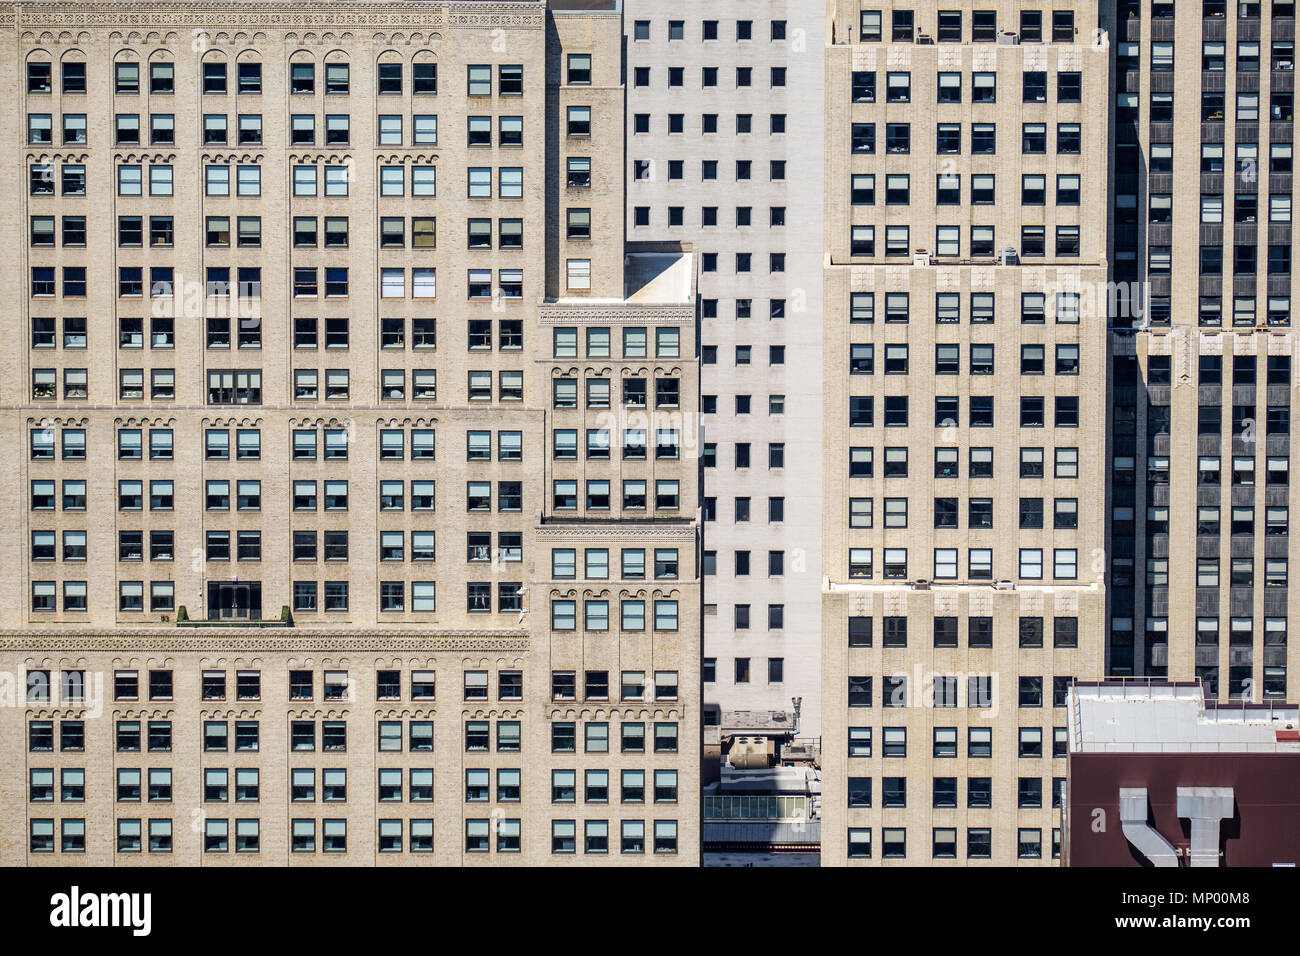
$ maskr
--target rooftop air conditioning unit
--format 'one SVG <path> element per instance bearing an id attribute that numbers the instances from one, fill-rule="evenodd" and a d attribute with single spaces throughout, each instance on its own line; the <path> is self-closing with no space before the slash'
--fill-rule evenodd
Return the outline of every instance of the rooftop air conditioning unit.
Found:
<path id="1" fill-rule="evenodd" d="M 1018 254 L 1016 248 L 1008 246 L 1003 248 L 999 255 L 999 261 L 1001 265 L 1005 266 L 1018 264 Z"/>
<path id="2" fill-rule="evenodd" d="M 919 267 L 927 267 L 931 265 L 931 256 L 928 250 L 920 249 L 913 252 L 913 265 Z"/>
<path id="3" fill-rule="evenodd" d="M 935 42 L 932 37 L 922 33 L 917 35 L 917 45 L 931 45 Z"/>
<path id="4" fill-rule="evenodd" d="M 1019 38 L 1018 34 L 1010 31 L 1003 31 L 998 34 L 997 41 L 998 45 L 1019 45 Z"/>

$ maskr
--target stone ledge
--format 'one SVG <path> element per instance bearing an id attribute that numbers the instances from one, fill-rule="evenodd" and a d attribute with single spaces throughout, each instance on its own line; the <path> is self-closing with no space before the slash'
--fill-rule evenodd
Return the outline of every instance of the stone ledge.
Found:
<path id="1" fill-rule="evenodd" d="M 169 626 L 154 630 L 52 630 L 10 629 L 0 630 L 0 652 L 56 651 L 85 653 L 96 652 L 138 652 L 153 651 L 207 653 L 230 651 L 298 653 L 328 651 L 380 653 L 389 651 L 470 652 L 527 652 L 531 641 L 526 631 L 494 630 L 472 631 L 460 630 L 437 633 L 369 630 L 348 631 L 299 629 L 288 635 L 283 628 L 241 630 L 237 635 L 226 632 L 179 633 Z"/>

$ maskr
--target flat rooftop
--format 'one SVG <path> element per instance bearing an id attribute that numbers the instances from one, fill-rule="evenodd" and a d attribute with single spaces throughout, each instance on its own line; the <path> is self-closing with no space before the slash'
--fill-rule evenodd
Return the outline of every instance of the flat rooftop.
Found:
<path id="1" fill-rule="evenodd" d="M 747 769 L 739 769 L 723 764 L 720 774 L 720 780 L 705 788 L 705 792 L 715 795 L 746 794 L 803 795 L 818 794 L 822 791 L 820 771 L 802 767 L 778 767 Z"/>
<path id="2" fill-rule="evenodd" d="M 693 253 L 688 250 L 647 249 L 638 252 L 630 245 L 624 259 L 624 295 L 628 303 L 665 304 L 684 304 L 692 302 L 695 283 L 695 265 Z"/>
<path id="3" fill-rule="evenodd" d="M 623 262 L 623 295 L 620 299 L 570 295 L 544 299 L 543 305 L 565 308 L 693 308 L 695 303 L 696 273 L 696 258 L 691 244 L 672 241 L 662 242 L 625 242 Z"/>
<path id="4" fill-rule="evenodd" d="M 1071 753 L 1122 752 L 1146 753 L 1179 752 L 1300 752 L 1300 706 L 1285 703 L 1265 704 L 1207 701 L 1201 683 L 1152 682 L 1116 682 L 1078 683 L 1070 689 L 1067 705 L 1069 716 L 1069 745 Z"/>
<path id="5" fill-rule="evenodd" d="M 783 710 L 722 710 L 720 725 L 725 732 L 766 731 L 793 732 L 795 725 L 793 714 Z"/>

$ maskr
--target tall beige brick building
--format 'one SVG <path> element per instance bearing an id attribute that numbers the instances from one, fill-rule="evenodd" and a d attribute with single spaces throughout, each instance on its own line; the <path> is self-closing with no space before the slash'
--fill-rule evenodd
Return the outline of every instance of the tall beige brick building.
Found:
<path id="1" fill-rule="evenodd" d="M 1107 281 L 1106 211 L 1108 50 L 1095 2 L 918 3 L 830 3 L 826 58 L 823 539 L 823 864 L 1051 864 L 1060 849 L 1058 794 L 1065 771 L 1065 689 L 1072 678 L 1099 675 L 1103 664 L 1105 621 L 1104 543 L 1106 309 L 1095 298 Z"/>
<path id="2" fill-rule="evenodd" d="M 4 335 L 0 414 L 12 453 L 3 462 L 1 652 L 10 698 L 0 714 L 0 860 L 9 864 L 418 864 L 695 863 L 698 857 L 699 622 L 694 255 L 684 243 L 624 247 L 622 22 L 616 4 L 551 2 L 230 2 L 1 5 L 0 40 L 11 93 L 0 132 L 6 154 L 3 291 L 13 310 Z"/>
<path id="3" fill-rule="evenodd" d="M 1204 681 L 1211 696 L 1267 703 L 1296 698 L 1289 688 L 1290 476 L 1294 4 L 1112 0 L 827 0 L 723 0 L 708 7 L 641 0 L 374 0 L 85 3 L 0 4 L 0 60 L 13 93 L 4 107 L 0 287 L 13 310 L 0 336 L 0 426 L 12 452 L 0 463 L 0 705 L 0 864 L 697 864 L 700 860 L 701 749 L 747 730 L 780 738 L 800 699 L 803 736 L 819 739 L 821 860 L 829 865 L 1054 865 L 1059 856 L 1070 681 L 1104 676 Z"/>

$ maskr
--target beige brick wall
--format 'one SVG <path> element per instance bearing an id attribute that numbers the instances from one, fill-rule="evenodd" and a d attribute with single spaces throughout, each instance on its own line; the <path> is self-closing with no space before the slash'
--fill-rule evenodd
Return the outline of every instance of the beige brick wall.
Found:
<path id="1" fill-rule="evenodd" d="M 1052 778 L 1065 776 L 1065 760 L 1052 758 L 1053 728 L 1065 726 L 1065 710 L 1051 707 L 1053 677 L 1100 678 L 1104 652 L 1105 582 L 1098 556 L 1104 553 L 1105 408 L 1106 317 L 1086 304 L 1107 279 L 1105 232 L 1107 116 L 1094 106 L 1108 95 L 1106 48 L 1091 44 L 1097 9 L 1091 4 L 952 4 L 962 15 L 962 42 L 937 42 L 937 13 L 913 3 L 880 3 L 882 40 L 860 43 L 860 4 L 832 3 L 833 31 L 826 52 L 827 123 L 823 514 L 823 863 L 879 865 L 943 865 L 932 850 L 936 830 L 955 830 L 956 864 L 1053 863 Z M 1042 10 L 1049 39 L 1053 9 L 1073 9 L 1078 33 L 1073 43 L 1017 44 L 972 41 L 972 11 L 995 10 L 998 30 L 1017 32 L 1020 8 Z M 996 251 L 1021 247 L 1021 225 L 1045 226 L 1047 255 L 999 266 Z M 1054 292 L 1078 289 L 1084 311 L 1077 325 L 1053 321 Z M 1021 395 L 1045 395 L 1045 428 L 1019 428 Z M 1045 123 L 1049 146 L 1046 155 L 1021 155 L 1022 123 Z M 1053 396 L 1079 396 L 1079 427 L 1053 428 Z M 1054 531 L 1051 511 L 1054 497 L 1078 499 L 1078 528 Z M 1047 73 L 1048 104 L 1022 103 L 1022 75 L 1031 70 Z M 1057 122 L 1079 122 L 1082 146 L 1079 155 L 1059 155 L 1055 147 Z M 1055 103 L 1059 71 L 1082 72 L 1081 104 Z M 967 677 L 991 675 L 994 708 L 969 708 Z M 1045 206 L 1021 206 L 1021 175 L 1042 174 L 1048 187 Z M 1018 530 L 1021 496 L 1043 499 L 1044 530 Z M 1053 616 L 1078 617 L 1078 648 L 1053 647 Z M 915 11 L 915 32 L 931 42 L 892 42 L 894 10 Z M 1022 294 L 1044 292 L 1048 313 L 1045 324 L 1021 324 Z M 1079 255 L 1057 258 L 1053 239 L 1056 225 L 1079 226 Z M 1078 205 L 1055 205 L 1056 175 L 1078 174 L 1082 191 Z M 1024 377 L 1020 367 L 1022 345 L 1044 346 L 1046 376 Z M 1041 580 L 1022 577 L 1017 555 L 1020 548 L 1042 548 L 1045 566 Z M 970 396 L 992 396 L 995 428 L 970 426 Z M 1044 448 L 1044 478 L 1019 477 L 1020 448 Z M 849 396 L 874 396 L 872 427 L 849 425 Z M 1078 448 L 1078 477 L 1058 477 L 1051 464 L 1055 447 Z M 853 205 L 850 192 L 853 174 L 875 174 L 875 204 Z M 1042 781 L 1042 809 L 1016 808 L 1020 777 Z M 1078 346 L 1078 376 L 1053 375 L 1055 346 Z M 1043 647 L 1019 647 L 1019 618 L 1043 617 Z M 934 706 L 933 683 L 938 675 L 957 678 L 957 707 Z M 875 123 L 875 154 L 852 152 L 851 124 Z M 854 256 L 849 241 L 852 226 L 874 226 L 875 254 Z M 935 189 L 940 173 L 960 179 L 960 205 L 937 205 Z M 958 618 L 957 647 L 934 647 L 933 619 Z M 1054 548 L 1076 550 L 1077 578 L 1053 579 Z M 938 73 L 960 73 L 961 103 L 938 103 Z M 874 322 L 851 323 L 849 307 L 853 293 L 874 295 Z M 960 123 L 961 152 L 939 155 L 936 126 Z M 1019 678 L 1042 678 L 1043 706 L 1018 706 Z M 905 395 L 908 401 L 908 428 L 886 427 L 884 402 Z M 992 617 L 992 648 L 970 647 L 970 617 Z M 873 448 L 872 477 L 849 477 L 849 449 Z M 849 617 L 872 618 L 872 646 L 849 647 Z M 853 103 L 852 73 L 875 73 L 875 102 Z M 849 777 L 872 778 L 871 806 L 849 808 Z M 884 646 L 883 621 L 892 616 L 907 617 L 906 646 Z M 849 707 L 849 677 L 871 677 L 871 707 Z M 934 808 L 934 778 L 956 777 L 956 807 Z M 996 152 L 972 154 L 972 125 L 995 125 Z M 988 809 L 968 806 L 969 780 L 991 777 L 992 799 Z M 957 292 L 961 319 L 953 325 L 936 321 L 937 296 Z M 936 528 L 935 497 L 957 498 L 957 528 Z M 993 226 L 995 255 L 972 255 L 971 226 Z M 1040 831 L 1041 860 L 1018 860 L 1018 831 Z M 971 375 L 971 346 L 993 345 L 993 375 Z M 1042 757 L 1018 757 L 1019 729 L 1041 729 Z M 935 397 L 958 396 L 958 425 L 936 425 Z M 885 128 L 891 123 L 910 123 L 910 150 L 888 151 Z M 936 344 L 959 346 L 958 375 L 937 373 Z M 971 448 L 992 448 L 993 478 L 970 476 Z M 971 293 L 992 294 L 993 323 L 971 323 Z M 970 548 L 992 549 L 991 577 L 973 578 L 968 564 Z M 935 242 L 939 226 L 958 226 L 961 246 L 956 256 L 942 255 Z M 994 175 L 995 203 L 974 205 L 971 176 Z M 991 829 L 988 860 L 967 856 L 968 830 Z M 907 573 L 899 580 L 884 576 L 885 549 L 906 549 Z M 910 101 L 887 102 L 889 73 L 910 73 Z M 936 582 L 935 551 L 957 549 L 957 576 Z M 957 450 L 958 478 L 936 478 L 936 448 Z M 874 346 L 874 372 L 857 375 L 850 362 L 852 345 Z M 871 756 L 849 756 L 849 728 L 871 728 Z M 884 807 L 884 779 L 906 778 L 906 806 Z M 906 674 L 908 697 L 904 706 L 887 706 L 885 679 Z M 886 255 L 886 227 L 911 227 L 904 256 Z M 995 101 L 972 102 L 975 72 L 995 74 Z M 970 756 L 968 729 L 991 729 L 991 757 Z M 851 528 L 849 498 L 872 499 L 871 525 Z M 990 499 L 992 528 L 971 527 L 970 499 Z M 934 729 L 956 730 L 955 756 L 934 757 Z M 869 831 L 871 856 L 849 859 L 849 830 Z M 906 728 L 906 755 L 885 755 L 885 728 Z M 908 204 L 886 203 L 890 175 L 908 176 Z M 885 470 L 886 449 L 907 449 L 906 475 L 891 477 Z M 850 571 L 850 548 L 871 549 L 871 574 L 859 576 Z M 885 858 L 885 830 L 906 832 L 905 856 Z M 908 499 L 905 523 L 887 525 L 885 499 Z M 907 296 L 907 321 L 889 322 L 886 298 Z M 904 375 L 885 366 L 889 346 L 907 348 Z M 932 255 L 927 264 L 912 258 L 920 250 Z"/>
<path id="2" fill-rule="evenodd" d="M 581 429 L 629 424 L 615 412 L 553 410 L 553 378 L 608 376 L 616 412 L 625 377 L 677 378 L 681 395 L 674 428 L 694 428 L 698 389 L 693 300 L 627 308 L 623 299 L 621 18 L 610 12 L 548 14 L 542 2 L 510 3 L 319 3 L 308 18 L 282 4 L 2 6 L 0 39 L 15 82 L 0 140 L 13 158 L 3 219 L 4 291 L 18 306 L 0 357 L 3 432 L 12 438 L 0 495 L 10 531 L 0 539 L 0 567 L 13 583 L 0 605 L 0 670 L 12 675 L 15 697 L 4 710 L 3 857 L 8 863 L 385 864 L 695 863 L 698 856 L 698 595 L 695 456 L 623 461 L 616 430 L 611 461 L 552 462 L 552 427 L 567 416 Z M 677 629 L 621 630 L 551 633 L 551 544 L 565 538 L 582 546 L 647 549 L 651 577 L 622 581 L 618 564 L 599 590 L 677 602 Z M 261 268 L 260 347 L 206 348 L 205 325 L 219 301 L 118 296 L 118 267 L 173 267 L 177 283 L 202 283 L 208 268 Z M 261 582 L 264 618 L 294 603 L 291 581 L 329 582 L 349 582 L 347 610 L 294 610 L 294 628 L 177 628 L 178 608 L 204 618 L 208 584 L 233 578 Z M 27 671 L 68 669 L 112 679 L 115 670 L 172 670 L 172 701 L 105 701 L 100 709 L 23 699 Z M 611 482 L 612 508 L 569 523 L 554 513 L 554 482 L 560 475 Z M 346 768 L 346 802 L 297 804 L 287 796 L 290 767 Z M 259 767 L 260 799 L 246 804 L 204 802 L 201 769 Z M 172 800 L 134 804 L 115 801 L 114 771 L 135 767 L 171 767 Z M 29 804 L 29 769 L 85 768 L 85 803 Z M 30 819 L 86 819 L 86 853 L 29 854 Z M 379 802 L 376 771 L 397 766 L 434 768 L 433 802 Z M 172 819 L 172 854 L 115 852 L 117 819 Z M 262 696 L 254 701 L 203 702 L 199 682 L 205 669 L 261 671 Z M 201 722 L 218 718 L 258 720 L 258 752 L 203 753 Z M 115 93 L 112 63 L 149 62 L 174 63 L 175 93 Z M 433 854 L 398 853 L 378 852 L 378 820 L 434 820 Z M 610 670 L 612 700 L 551 701 L 551 670 Z M 378 751 L 379 720 L 431 719 L 436 740 L 432 754 Z M 173 114 L 175 144 L 117 146 L 114 114 Z M 171 752 L 117 753 L 115 719 L 171 720 Z M 85 751 L 27 752 L 28 721 L 85 719 Z M 347 751 L 289 752 L 290 720 L 346 720 Z M 30 195 L 28 167 L 48 162 L 86 165 L 86 195 Z M 519 768 L 522 801 L 467 802 L 465 770 Z M 206 375 L 219 369 L 260 369 L 260 403 L 212 405 Z M 466 851 L 466 820 L 521 820 L 520 853 Z M 28 114 L 86 115 L 86 143 L 27 144 Z M 553 327 L 561 323 L 585 342 L 588 326 L 610 330 L 611 357 L 592 363 L 556 357 Z M 260 196 L 205 196 L 205 165 L 260 166 Z M 128 248 L 116 241 L 119 216 L 172 217 L 173 246 Z M 259 430 L 260 459 L 217 461 L 204 455 L 205 429 Z M 171 429 L 174 458 L 125 461 L 116 452 L 120 430 Z M 29 216 L 86 216 L 86 246 L 31 244 Z M 521 721 L 520 752 L 466 751 L 465 723 Z M 202 145 L 203 115 L 225 114 L 233 140 L 241 114 L 261 114 L 263 142 L 253 145 Z M 293 531 L 348 531 L 348 561 L 294 560 Z M 261 246 L 218 248 L 204 242 L 208 218 L 261 217 Z M 347 247 L 294 246 L 294 217 L 348 217 Z M 207 531 L 261 531 L 261 560 L 208 561 Z M 32 581 L 86 581 L 87 609 L 34 610 Z M 621 752 L 621 724 L 676 725 L 676 752 Z M 31 268 L 86 267 L 87 297 L 36 295 Z M 260 510 L 205 508 L 208 481 L 260 481 Z M 347 195 L 295 195 L 293 166 L 346 167 Z M 293 268 L 348 268 L 347 297 L 296 295 Z M 414 196 L 409 171 L 402 195 L 381 195 L 382 166 L 436 166 L 436 196 Z M 57 447 L 70 430 L 85 429 L 86 459 L 32 459 L 32 433 L 51 433 Z M 205 853 L 195 819 L 231 819 L 231 853 Z M 551 770 L 579 770 L 577 804 L 551 803 Z M 552 855 L 552 819 L 577 820 L 577 854 Z M 650 798 L 643 804 L 619 799 L 620 771 L 644 770 Z M 324 670 L 344 670 L 355 683 L 348 701 L 321 700 Z M 609 803 L 583 802 L 582 770 L 609 770 Z M 260 820 L 260 852 L 234 853 L 234 819 Z M 592 238 L 572 241 L 563 234 L 566 207 L 591 208 Z M 289 851 L 292 819 L 317 819 L 315 853 Z M 620 820 L 645 820 L 646 853 L 620 853 Z M 408 679 L 416 668 L 438 672 L 437 701 L 411 700 Z M 117 195 L 117 166 L 145 166 L 145 196 Z M 608 819 L 611 853 L 583 852 L 583 824 Z M 347 853 L 322 853 L 325 819 L 347 819 Z M 592 156 L 591 188 L 564 185 L 567 156 Z M 620 482 L 646 479 L 652 500 L 646 509 L 623 509 Z M 118 532 L 144 531 L 146 561 L 118 560 Z M 202 93 L 202 64 L 227 63 L 230 93 Z M 62 91 L 60 61 L 86 61 L 87 92 Z M 578 753 L 552 753 L 552 723 L 576 721 Z M 27 62 L 53 63 L 53 92 L 26 91 Z M 569 52 L 593 55 L 592 83 L 571 85 L 565 66 Z M 567 258 L 591 259 L 591 290 L 565 288 Z M 288 700 L 289 670 L 317 674 L 313 701 Z M 412 64 L 437 62 L 438 93 L 414 93 Z M 261 93 L 237 92 L 236 63 L 261 62 Z M 149 582 L 173 581 L 176 609 L 149 611 Z M 174 560 L 148 560 L 149 531 L 174 532 Z M 568 105 L 592 106 L 590 136 L 565 134 Z M 376 700 L 377 671 L 402 671 L 402 699 Z M 316 145 L 290 143 L 291 115 L 315 115 Z M 471 64 L 490 64 L 493 95 L 470 95 L 466 80 Z M 436 217 L 436 247 L 413 247 L 411 217 Z M 584 727 L 609 724 L 611 753 L 583 752 Z M 622 671 L 645 671 L 650 698 L 620 698 Z M 464 671 L 489 672 L 488 700 L 463 700 Z M 318 348 L 295 347 L 293 319 L 320 319 Z M 175 369 L 175 398 L 151 397 L 149 369 Z M 522 670 L 522 700 L 498 699 L 497 671 Z M 151 347 L 150 316 L 175 320 L 174 348 Z M 149 195 L 148 165 L 172 166 L 173 195 Z M 436 319 L 437 347 L 413 348 L 411 319 Z M 145 611 L 119 609 L 121 582 L 144 581 Z M 314 64 L 316 92 L 290 92 L 291 63 Z M 677 575 L 653 579 L 654 548 L 678 548 Z M 119 397 L 120 372 L 144 368 L 145 398 Z M 349 436 L 346 461 L 320 458 L 327 428 Z M 144 509 L 119 509 L 119 481 L 143 481 Z M 348 143 L 322 145 L 327 116 L 349 115 Z M 676 771 L 676 800 L 653 802 L 654 771 Z M 676 852 L 653 853 L 655 821 L 676 823 Z M 380 220 L 404 218 L 405 247 L 380 245 Z M 348 63 L 349 92 L 324 92 L 326 65 Z M 296 481 L 316 481 L 317 508 L 295 511 L 292 490 Z M 492 145 L 469 146 L 469 117 L 491 116 Z M 347 481 L 347 511 L 324 510 L 325 482 Z M 118 343 L 120 319 L 143 318 L 143 348 Z M 492 168 L 492 199 L 470 196 L 470 168 Z M 293 457 L 293 433 L 317 430 L 317 460 Z M 435 559 L 413 561 L 411 532 L 435 532 Z M 415 611 L 411 582 L 437 582 L 435 609 Z M 150 509 L 150 480 L 173 482 L 173 509 Z M 348 347 L 327 348 L 325 319 L 348 318 Z M 470 248 L 468 219 L 491 219 L 492 246 Z M 61 341 L 66 317 L 87 318 L 84 349 Z M 415 296 L 412 269 L 436 268 L 436 296 Z M 645 330 L 649 358 L 622 352 L 623 329 Z M 491 432 L 491 459 L 468 460 L 469 432 Z M 379 92 L 380 65 L 402 64 L 401 93 Z M 85 532 L 85 561 L 61 555 L 63 531 Z M 320 398 L 296 395 L 295 371 L 318 370 Z M 56 395 L 36 399 L 32 369 L 55 369 Z M 500 143 L 501 117 L 523 117 L 522 146 Z M 403 583 L 403 610 L 382 609 L 379 582 Z M 413 510 L 411 481 L 434 482 L 434 508 Z M 64 392 L 63 370 L 88 369 L 85 399 Z M 406 269 L 403 296 L 383 295 L 381 269 Z M 414 142 L 415 116 L 437 115 L 437 142 Z M 55 508 L 32 509 L 33 482 L 55 482 Z M 383 319 L 405 319 L 403 346 L 382 347 Z M 436 372 L 437 397 L 413 397 L 413 372 Z M 501 247 L 501 219 L 522 219 L 521 248 Z M 403 561 L 380 557 L 382 533 L 403 532 Z M 491 269 L 492 296 L 469 296 L 467 274 Z M 327 371 L 348 371 L 348 396 L 325 398 Z M 501 66 L 522 66 L 523 93 L 501 92 Z M 412 460 L 414 431 L 434 432 L 435 456 Z M 491 610 L 470 610 L 469 582 L 491 585 Z M 63 508 L 64 482 L 84 482 L 85 510 Z M 380 142 L 380 116 L 402 117 L 402 142 Z M 34 554 L 32 532 L 56 532 L 53 562 Z M 523 170 L 519 197 L 499 195 L 503 168 Z M 383 431 L 403 431 L 402 458 L 381 457 Z M 655 481 L 678 481 L 678 500 L 654 507 Z M 469 508 L 469 482 L 490 483 L 489 508 Z M 491 533 L 492 560 L 477 561 L 468 534 Z M 526 584 L 520 610 L 499 603 L 501 585 Z M 522 271 L 522 294 L 501 296 L 502 270 Z M 654 673 L 676 674 L 677 692 L 654 699 Z M 384 483 L 401 481 L 404 508 L 383 508 Z M 387 398 L 383 372 L 404 371 L 404 396 Z M 502 433 L 519 431 L 520 459 L 502 460 Z M 678 334 L 678 352 L 654 351 L 658 328 Z M 47 316 L 58 320 L 52 349 L 33 338 Z M 490 372 L 491 395 L 470 397 L 474 372 Z M 518 482 L 519 506 L 502 509 L 502 483 Z M 517 376 L 522 397 L 502 395 L 503 374 Z M 519 552 L 500 553 L 501 534 L 519 535 Z M 561 315 L 538 312 L 554 296 L 567 296 Z"/>

